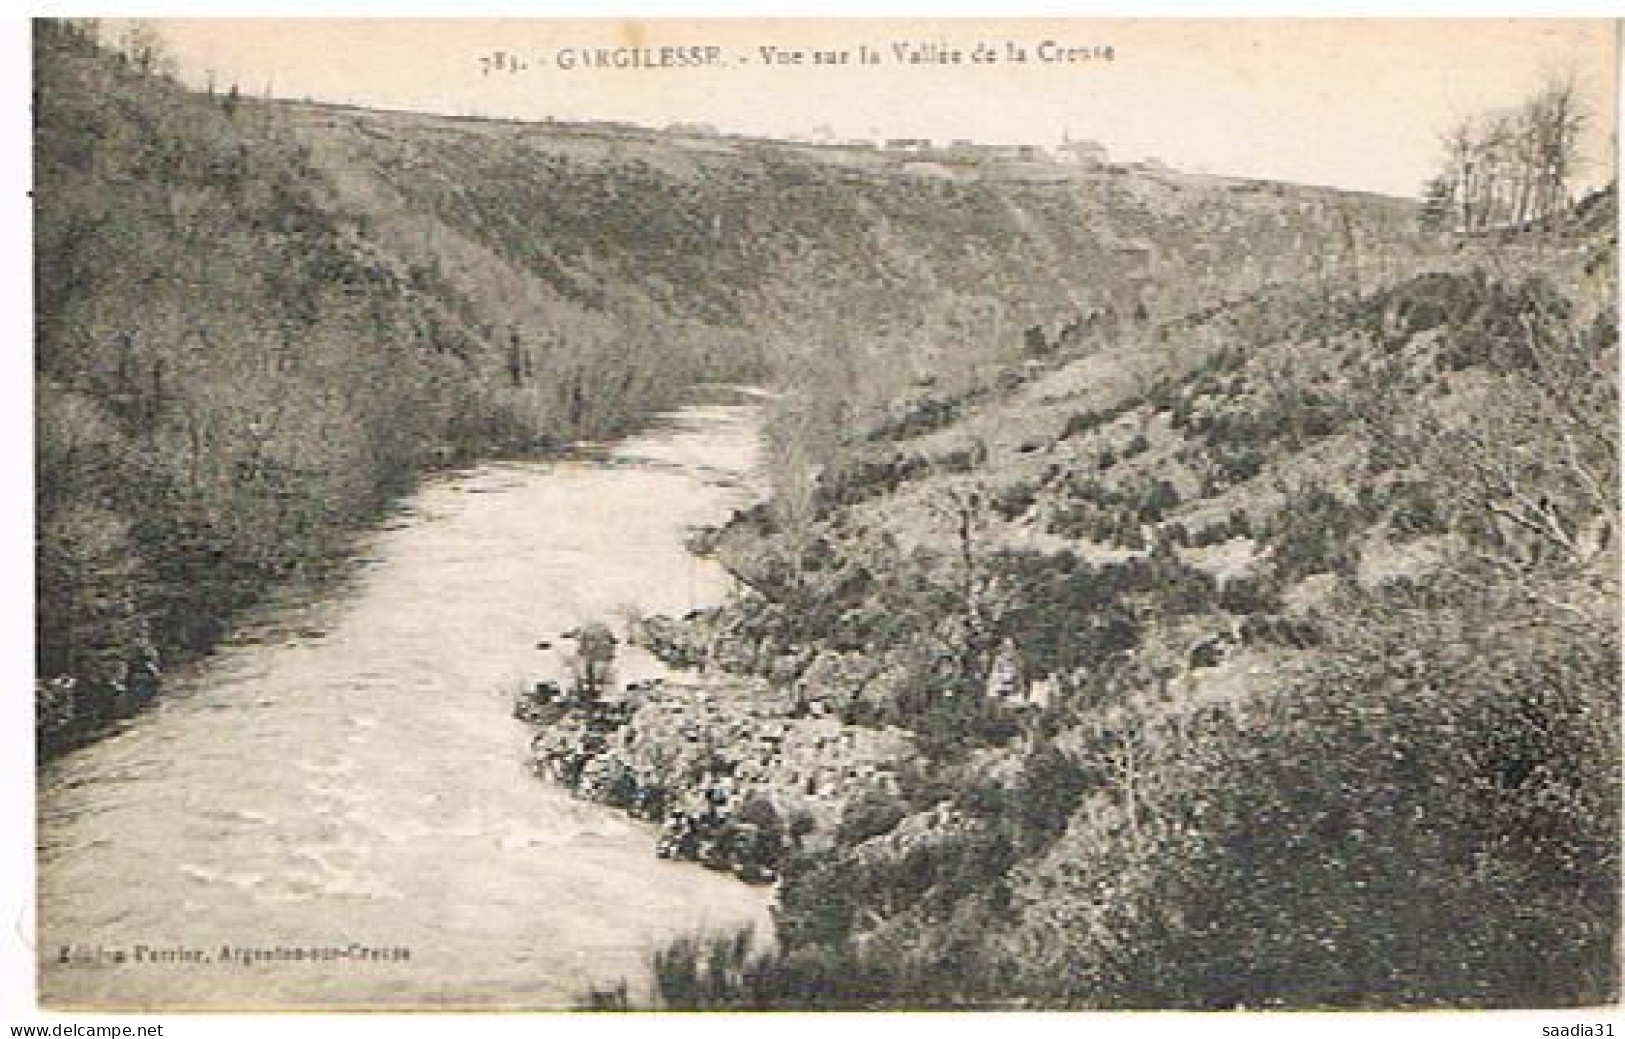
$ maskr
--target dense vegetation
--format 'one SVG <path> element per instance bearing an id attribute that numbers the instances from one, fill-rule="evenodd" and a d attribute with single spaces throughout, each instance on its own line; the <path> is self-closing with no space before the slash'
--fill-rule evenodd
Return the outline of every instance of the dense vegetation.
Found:
<path id="1" fill-rule="evenodd" d="M 1168 337 L 1187 360 L 1110 392 L 1077 378 L 1095 359 L 1069 359 L 1006 394 L 932 404 L 947 419 L 855 442 L 823 468 L 805 511 L 764 505 L 714 539 L 742 591 L 712 623 L 735 640 L 724 662 L 807 687 L 827 660 L 861 658 L 872 665 L 836 694 L 848 724 L 905 726 L 927 755 L 892 794 L 857 799 L 831 848 L 786 857 L 773 950 L 734 936 L 677 943 L 653 962 L 665 1004 L 683 1007 L 1331 1007 L 1587 1005 L 1617 999 L 1619 918 L 1618 365 L 1614 270 L 1597 236 L 1494 243 L 1469 241 L 1429 272 L 1327 297 L 1312 286 L 1291 319 L 1237 327 L 1205 314 Z M 1024 680 L 1049 690 L 1037 706 L 994 694 L 989 674 L 1014 646 Z"/>
<path id="2" fill-rule="evenodd" d="M 488 271 L 452 284 L 437 261 L 398 246 L 366 211 L 348 203 L 274 106 L 238 96 L 191 94 L 163 75 L 157 40 L 112 49 L 97 42 L 92 24 L 42 21 L 35 35 L 38 559 L 38 733 L 42 759 L 85 738 L 155 695 L 163 667 L 209 647 L 228 632 L 234 613 L 282 583 L 320 578 L 342 554 L 346 538 L 426 469 L 612 435 L 675 401 L 691 381 L 756 376 L 749 350 L 717 354 L 712 340 L 670 334 L 658 313 L 627 317 L 563 303 L 547 307 L 544 293 L 515 272 Z M 544 299 L 528 322 L 493 305 L 516 295 Z"/>

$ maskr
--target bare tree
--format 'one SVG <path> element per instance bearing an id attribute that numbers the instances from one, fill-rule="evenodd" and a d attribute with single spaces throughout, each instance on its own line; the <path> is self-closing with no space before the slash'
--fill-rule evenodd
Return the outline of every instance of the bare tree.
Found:
<path id="1" fill-rule="evenodd" d="M 1460 225 L 1466 229 L 1474 229 L 1476 211 L 1475 204 L 1478 188 L 1476 181 L 1478 146 L 1478 133 L 1475 119 L 1464 116 L 1442 134 L 1441 143 L 1446 154 L 1446 168 L 1445 179 L 1450 186 L 1453 199 L 1460 213 Z"/>
<path id="2" fill-rule="evenodd" d="M 1473 232 L 1497 226 L 1525 227 L 1549 223 L 1568 206 L 1574 176 L 1581 165 L 1580 139 L 1591 118 L 1571 72 L 1549 75 L 1539 88 L 1517 108 L 1484 113 L 1456 121 L 1440 137 L 1445 167 L 1437 183 L 1446 187 L 1459 215 L 1458 228 Z"/>
<path id="3" fill-rule="evenodd" d="M 993 550 L 991 496 L 986 486 L 979 480 L 966 484 L 948 484 L 927 501 L 927 509 L 938 523 L 946 526 L 955 548 L 949 586 L 958 605 L 958 616 L 938 633 L 948 635 L 962 680 L 979 683 L 987 678 L 997 649 L 997 635 L 1002 619 L 1001 597 L 997 592 L 998 577 L 988 558 Z"/>
<path id="4" fill-rule="evenodd" d="M 118 50 L 135 70 L 144 75 L 168 76 L 173 74 L 175 66 L 161 33 L 151 21 L 140 19 L 131 19 L 124 27 L 119 37 Z"/>
<path id="5" fill-rule="evenodd" d="M 1549 76 L 1538 93 L 1525 106 L 1530 161 L 1535 165 L 1533 180 L 1536 186 L 1534 219 L 1549 220 L 1568 203 L 1573 178 L 1581 166 L 1580 139 L 1592 117 L 1579 94 L 1574 75 L 1572 71 Z"/>

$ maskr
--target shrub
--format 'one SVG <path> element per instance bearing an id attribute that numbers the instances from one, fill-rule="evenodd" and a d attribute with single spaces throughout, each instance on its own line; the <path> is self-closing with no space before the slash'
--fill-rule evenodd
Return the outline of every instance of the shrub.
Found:
<path id="1" fill-rule="evenodd" d="M 1003 487 L 993 496 L 992 505 L 996 512 L 1008 520 L 1015 520 L 1027 512 L 1036 500 L 1037 486 L 1027 481 L 1018 481 Z"/>
<path id="2" fill-rule="evenodd" d="M 1407 481 L 1394 486 L 1389 497 L 1390 506 L 1389 525 L 1391 530 L 1403 540 L 1448 532 L 1449 527 L 1440 504 L 1429 486 L 1419 481 Z"/>
<path id="3" fill-rule="evenodd" d="M 908 815 L 908 807 L 901 798 L 880 787 L 868 787 L 843 807 L 836 833 L 837 840 L 844 845 L 852 845 L 889 832 Z"/>
<path id="4" fill-rule="evenodd" d="M 1351 574 L 1357 560 L 1352 539 L 1358 528 L 1359 519 L 1356 508 L 1316 483 L 1295 491 L 1270 521 L 1265 539 L 1273 551 L 1273 567 L 1280 580 L 1289 583 L 1311 574 L 1325 572 Z"/>
<path id="5" fill-rule="evenodd" d="M 1218 604 L 1221 609 L 1236 615 L 1247 616 L 1276 613 L 1281 609 L 1280 598 L 1274 586 L 1263 578 L 1255 575 L 1237 575 L 1226 579 L 1221 586 Z"/>
<path id="6" fill-rule="evenodd" d="M 653 954 L 652 970 L 661 1004 L 669 1010 L 714 1010 L 751 1008 L 760 1005 L 755 995 L 756 981 L 770 960 L 754 950 L 754 929 L 743 928 L 730 935 L 679 938 Z"/>
<path id="7" fill-rule="evenodd" d="M 1072 1006 L 1226 1008 L 1581 1006 L 1618 998 L 1619 642 L 1611 621 L 1599 621 L 1585 638 L 1558 633 L 1575 618 L 1505 599 L 1475 602 L 1465 586 L 1450 604 L 1419 615 L 1404 602 L 1371 599 L 1346 619 L 1314 672 L 1238 711 L 1211 705 L 1182 717 L 1177 744 L 1140 740 L 1138 838 L 1107 828 L 1084 831 L 1046 866 L 1043 898 L 1027 904 L 1018 989 L 1043 1001 Z M 1107 827 L 1114 816 L 1097 800 L 1088 825 Z"/>
<path id="8" fill-rule="evenodd" d="M 1617 998 L 1618 775 L 1617 642 L 1605 632 L 1589 647 L 1557 646 L 1493 622 L 1468 631 L 1448 617 L 1419 631 L 1412 620 L 1384 629 L 1380 640 L 1321 674 L 1317 690 L 1293 696 L 1269 735 L 1253 735 L 1212 790 L 1215 859 L 1186 866 L 1205 875 L 1193 889 L 1189 928 L 1209 938 L 1181 973 L 1209 998 L 1245 1003 L 1515 1006 L 1587 1004 Z M 1248 962 L 1245 978 L 1226 966 Z"/>

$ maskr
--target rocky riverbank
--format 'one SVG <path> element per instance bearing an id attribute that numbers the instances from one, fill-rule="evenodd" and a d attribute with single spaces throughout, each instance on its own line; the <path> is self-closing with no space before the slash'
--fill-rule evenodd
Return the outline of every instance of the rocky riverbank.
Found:
<path id="1" fill-rule="evenodd" d="M 911 737 L 901 729 L 850 726 L 810 708 L 804 699 L 758 680 L 690 675 L 677 679 L 639 682 L 601 698 L 585 699 L 543 681 L 520 697 L 514 713 L 536 727 L 530 758 L 538 775 L 569 787 L 583 797 L 662 824 L 657 853 L 666 858 L 692 860 L 758 884 L 775 881 L 788 854 L 830 847 L 846 807 L 868 792 L 895 793 L 898 766 L 910 749 Z"/>

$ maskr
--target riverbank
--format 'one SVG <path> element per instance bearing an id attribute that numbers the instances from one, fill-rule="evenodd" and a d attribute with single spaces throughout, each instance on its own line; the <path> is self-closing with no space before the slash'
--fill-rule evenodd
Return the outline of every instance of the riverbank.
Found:
<path id="1" fill-rule="evenodd" d="M 223 647 L 177 680 L 171 693 L 108 738 L 52 761 L 40 783 L 39 947 L 342 947 L 411 948 L 412 959 L 336 971 L 281 961 L 243 968 L 138 969 L 135 965 L 40 962 L 40 998 L 53 1008 L 569 1008 L 587 988 L 625 977 L 635 998 L 648 991 L 651 954 L 679 936 L 751 926 L 768 935 L 768 891 L 695 866 L 656 858 L 657 828 L 536 781 L 527 770 L 526 732 L 507 715 L 511 689 L 544 658 L 537 639 L 634 604 L 650 612 L 678 612 L 720 600 L 726 577 L 682 548 L 689 529 L 719 522 L 749 500 L 759 412 L 751 407 L 685 409 L 614 448 L 609 459 L 494 465 L 427 481 L 359 549 L 367 558 L 341 596 L 267 627 L 264 639 Z M 628 677 L 644 665 L 627 654 Z"/>
<path id="2" fill-rule="evenodd" d="M 697 388 L 690 407 L 644 415 L 616 439 L 563 444 L 537 443 L 520 452 L 480 460 L 437 463 L 415 472 L 391 495 L 327 534 L 317 553 L 305 558 L 297 569 L 233 587 L 231 593 L 198 608 L 193 622 L 208 625 L 209 632 L 188 643 L 172 644 L 141 637 L 122 650 L 116 676 L 89 683 L 67 674 L 42 677 L 35 689 L 36 768 L 114 733 L 136 716 L 156 704 L 170 687 L 182 687 L 213 653 L 236 645 L 322 637 L 322 627 L 295 619 L 301 613 L 352 593 L 357 575 L 376 561 L 370 546 L 379 534 L 411 522 L 413 497 L 436 486 L 476 480 L 482 473 L 559 465 L 637 466 L 652 461 L 635 452 L 643 439 L 691 432 L 695 416 L 725 415 L 762 397 L 767 392 L 746 386 L 707 384 Z M 742 487 L 743 475 L 730 471 L 727 460 L 706 470 L 723 489 Z M 632 456 L 622 451 L 628 444 L 635 446 Z"/>
<path id="3" fill-rule="evenodd" d="M 755 884 L 776 881 L 789 854 L 829 850 L 852 805 L 867 797 L 895 798 L 898 791 L 898 769 L 914 749 L 911 734 L 896 728 L 873 729 L 849 725 L 814 709 L 795 691 L 773 688 L 759 679 L 686 675 L 673 680 L 637 683 L 603 700 L 526 713 L 537 720 L 529 757 L 533 771 L 587 799 L 662 825 L 656 853 L 664 858 L 695 861 Z"/>

